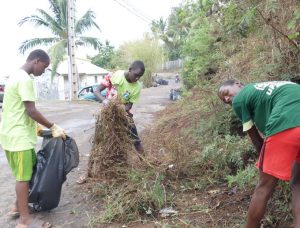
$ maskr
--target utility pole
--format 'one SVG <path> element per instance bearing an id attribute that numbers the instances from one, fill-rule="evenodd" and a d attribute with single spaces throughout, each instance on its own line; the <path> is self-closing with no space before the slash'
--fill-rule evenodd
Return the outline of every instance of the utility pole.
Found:
<path id="1" fill-rule="evenodd" d="M 67 18 L 68 16 L 67 24 L 68 44 L 68 61 L 69 65 L 68 70 L 68 78 L 70 90 L 70 98 L 68 98 L 72 101 L 77 100 L 78 85 L 78 81 L 77 70 L 75 60 L 75 5 L 74 0 L 68 0 L 67 3 Z"/>

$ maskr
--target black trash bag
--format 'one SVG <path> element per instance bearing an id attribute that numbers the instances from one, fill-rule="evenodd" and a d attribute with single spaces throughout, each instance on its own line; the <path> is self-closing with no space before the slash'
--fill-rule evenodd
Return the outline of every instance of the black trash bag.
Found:
<path id="1" fill-rule="evenodd" d="M 32 178 L 30 182 L 29 189 L 29 203 L 32 203 L 35 210 L 40 211 L 45 211 L 50 210 L 57 207 L 59 204 L 62 186 L 66 179 L 66 175 L 74 168 L 78 166 L 79 162 L 79 154 L 77 146 L 74 140 L 68 136 L 66 140 L 59 138 L 44 137 L 44 138 L 41 150 L 38 151 L 37 156 L 37 163 L 34 169 Z"/>

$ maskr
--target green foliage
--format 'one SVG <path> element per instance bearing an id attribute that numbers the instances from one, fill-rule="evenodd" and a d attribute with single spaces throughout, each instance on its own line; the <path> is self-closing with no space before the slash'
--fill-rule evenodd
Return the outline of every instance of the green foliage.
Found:
<path id="1" fill-rule="evenodd" d="M 294 29 L 299 29 L 300 17 L 300 8 L 299 8 L 295 10 L 293 14 L 293 18 L 288 22 L 288 29 L 290 30 L 294 30 L 292 33 L 288 34 L 289 39 L 296 39 L 300 37 L 300 32 L 298 31 L 294 31 L 296 30 Z"/>
<path id="2" fill-rule="evenodd" d="M 161 19 L 152 21 L 151 26 L 152 33 L 155 37 L 160 39 L 164 42 L 164 46 L 166 51 L 168 55 L 168 60 L 175 60 L 182 57 L 182 48 L 185 43 L 193 22 L 197 20 L 199 12 L 205 12 L 211 6 L 213 1 L 209 0 L 196 1 L 192 0 L 193 1 L 184 1 L 181 5 L 177 7 L 173 7 L 171 13 L 166 20 Z"/>
<path id="3" fill-rule="evenodd" d="M 236 185 L 241 188 L 246 189 L 246 188 L 255 186 L 255 185 L 257 181 L 258 172 L 256 167 L 253 164 L 248 166 L 244 169 L 240 169 L 237 173 L 236 175 L 230 175 L 226 176 L 226 178 L 228 182 L 229 187 L 231 187 L 234 185 Z"/>
<path id="4" fill-rule="evenodd" d="M 144 37 L 144 39 L 130 42 L 127 42 L 120 46 L 118 52 L 115 57 L 113 61 L 117 68 L 124 67 L 127 69 L 130 63 L 135 60 L 142 60 L 145 65 L 145 73 L 141 79 L 145 87 L 150 87 L 152 84 L 152 75 L 156 70 L 160 66 L 164 59 L 164 55 L 163 50 L 158 41 L 159 40 L 148 38 L 150 37 Z"/>
<path id="5" fill-rule="evenodd" d="M 200 158 L 202 161 L 211 172 L 214 172 L 219 175 L 222 171 L 222 177 L 225 173 L 230 174 L 235 174 L 239 170 L 245 168 L 245 162 L 242 158 L 253 149 L 247 138 L 241 138 L 238 136 L 233 136 L 227 135 L 223 138 L 220 138 L 212 144 L 212 142 L 204 146 Z"/>
<path id="6" fill-rule="evenodd" d="M 114 47 L 111 45 L 110 45 L 109 41 L 105 41 L 105 46 L 101 45 L 99 48 L 99 54 L 98 54 L 90 59 L 92 59 L 92 63 L 100 67 L 108 69 L 113 69 L 116 67 L 113 62 L 113 60 L 115 53 Z"/>
<path id="7" fill-rule="evenodd" d="M 300 8 L 299 8 L 295 10 L 293 14 L 293 18 L 289 21 L 288 25 L 288 29 L 292 29 L 298 26 L 300 21 Z"/>
<path id="8" fill-rule="evenodd" d="M 201 25 L 196 26 L 191 30 L 184 46 L 183 47 L 183 54 L 185 57 L 185 62 L 183 72 L 183 76 L 185 85 L 190 88 L 197 84 L 198 81 L 202 79 L 210 79 L 211 75 L 215 73 L 218 68 L 221 57 L 218 52 L 217 45 L 215 45 L 216 39 L 212 34 L 213 30 L 211 26 L 212 25 L 205 17 L 202 21 Z"/>
<path id="9" fill-rule="evenodd" d="M 154 171 L 136 170 L 127 170 L 126 169 L 123 182 L 115 182 L 105 185 L 98 185 L 94 187 L 94 192 L 103 193 L 98 196 L 104 197 L 104 204 L 105 210 L 100 216 L 95 218 L 91 221 L 91 225 L 99 223 L 109 223 L 113 221 L 130 221 L 138 219 L 141 216 L 156 216 L 159 210 L 163 208 L 167 202 L 165 187 L 163 183 L 165 176 Z"/>
<path id="10" fill-rule="evenodd" d="M 224 14 L 223 19 L 222 27 L 224 31 L 224 33 L 232 37 L 233 38 L 237 36 L 244 37 L 244 38 L 248 36 L 250 32 L 254 31 L 255 27 L 256 17 L 256 7 L 250 6 L 245 5 L 245 3 L 231 1 L 228 6 L 222 9 L 222 13 Z"/>

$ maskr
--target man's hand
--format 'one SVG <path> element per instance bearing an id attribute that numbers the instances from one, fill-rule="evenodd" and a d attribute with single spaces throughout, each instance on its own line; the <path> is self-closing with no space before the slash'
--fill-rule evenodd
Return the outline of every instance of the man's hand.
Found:
<path id="1" fill-rule="evenodd" d="M 104 106 L 108 105 L 109 101 L 108 99 L 104 99 L 102 102 Z"/>
<path id="2" fill-rule="evenodd" d="M 50 129 L 52 133 L 52 136 L 55 137 L 62 137 L 65 141 L 66 137 L 66 134 L 64 130 L 64 129 L 59 126 L 55 124 L 53 124 L 53 125 Z"/>
<path id="3" fill-rule="evenodd" d="M 257 156 L 259 156 L 264 142 L 264 140 L 259 133 L 255 125 L 253 125 L 247 132 L 257 152 Z"/>
<path id="4" fill-rule="evenodd" d="M 37 136 L 41 136 L 41 133 L 43 129 L 43 126 L 37 123 L 36 132 Z"/>

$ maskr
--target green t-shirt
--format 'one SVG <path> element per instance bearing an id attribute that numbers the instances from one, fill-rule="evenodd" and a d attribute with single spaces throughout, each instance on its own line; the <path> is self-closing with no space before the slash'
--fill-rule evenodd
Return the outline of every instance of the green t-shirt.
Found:
<path id="1" fill-rule="evenodd" d="M 237 115 L 242 120 L 244 132 L 248 130 L 255 124 L 259 131 L 266 136 L 270 136 L 290 128 L 300 126 L 300 85 L 287 81 L 272 81 L 270 82 L 254 83 L 246 86 L 233 98 L 233 108 Z"/>
<path id="2" fill-rule="evenodd" d="M 35 147 L 37 141 L 36 130 L 36 122 L 27 115 L 23 101 L 31 101 L 35 102 L 36 98 L 33 78 L 27 74 L 24 70 L 20 69 L 14 73 L 10 75 L 5 87 L 5 93 L 3 103 L 3 110 L 1 119 L 0 130 L 0 142 L 3 148 L 3 149 L 11 151 L 19 151 L 31 149 Z"/>
<path id="3" fill-rule="evenodd" d="M 141 86 L 140 82 L 129 83 L 126 79 L 124 74 L 125 72 L 126 71 L 118 70 L 120 71 L 116 71 L 112 76 L 110 80 L 111 80 L 112 85 L 116 88 L 118 96 L 122 99 L 124 103 L 137 103 L 139 99 L 141 91 L 142 86 Z"/>

